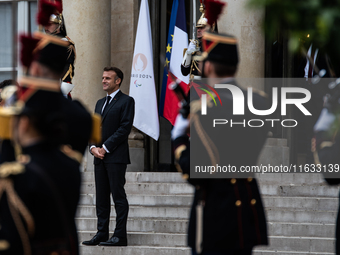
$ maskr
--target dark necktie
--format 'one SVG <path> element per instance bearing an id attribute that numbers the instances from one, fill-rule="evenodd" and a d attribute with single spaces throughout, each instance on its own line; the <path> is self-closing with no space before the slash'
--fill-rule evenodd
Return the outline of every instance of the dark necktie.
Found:
<path id="1" fill-rule="evenodd" d="M 112 97 L 108 96 L 106 98 L 106 103 L 104 108 L 102 112 L 102 116 L 103 115 L 106 109 L 107 109 L 110 102 L 111 98 Z"/>

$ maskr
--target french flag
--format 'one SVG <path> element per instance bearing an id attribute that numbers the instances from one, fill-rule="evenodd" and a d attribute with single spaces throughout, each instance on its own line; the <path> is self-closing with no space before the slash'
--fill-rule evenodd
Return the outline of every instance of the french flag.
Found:
<path id="1" fill-rule="evenodd" d="M 189 90 L 189 76 L 183 76 L 181 72 L 181 65 L 183 58 L 184 49 L 188 47 L 188 36 L 186 26 L 185 5 L 184 0 L 174 0 L 172 8 L 171 16 L 170 20 L 168 38 L 166 52 L 166 60 L 163 77 L 162 88 L 159 111 L 161 116 L 165 118 L 170 121 L 173 126 L 179 110 L 179 101 L 173 91 L 169 89 L 169 86 L 173 81 L 168 73 L 168 68 L 176 78 L 182 81 L 180 85 L 186 94 Z"/>

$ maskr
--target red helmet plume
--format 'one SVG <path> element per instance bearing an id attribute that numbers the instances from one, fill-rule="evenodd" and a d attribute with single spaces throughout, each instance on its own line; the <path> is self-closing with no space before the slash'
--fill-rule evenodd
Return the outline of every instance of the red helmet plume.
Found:
<path id="1" fill-rule="evenodd" d="M 37 46 L 39 41 L 41 40 L 37 39 L 36 39 L 30 36 L 21 35 L 20 37 L 21 49 L 20 58 L 22 65 L 28 68 L 30 68 L 29 67 L 34 59 L 34 55 L 33 53 Z"/>
<path id="2" fill-rule="evenodd" d="M 205 7 L 205 17 L 207 18 L 208 22 L 208 23 L 211 27 L 217 20 L 219 16 L 222 12 L 223 7 L 227 4 L 226 3 L 216 0 L 206 0 L 204 1 Z"/>
<path id="3" fill-rule="evenodd" d="M 57 14 L 62 13 L 62 3 L 60 0 L 56 1 L 46 0 L 40 0 L 39 11 L 37 15 L 37 23 L 40 25 L 44 26 L 48 26 L 50 22 L 50 16 L 53 14 Z"/>

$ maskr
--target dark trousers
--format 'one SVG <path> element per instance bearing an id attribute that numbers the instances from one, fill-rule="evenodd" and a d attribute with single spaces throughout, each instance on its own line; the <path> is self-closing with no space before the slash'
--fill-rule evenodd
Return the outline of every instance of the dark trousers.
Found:
<path id="1" fill-rule="evenodd" d="M 129 206 L 126 196 L 124 186 L 126 181 L 125 176 L 127 166 L 126 164 L 122 164 L 104 163 L 102 160 L 101 163 L 95 166 L 95 174 L 96 196 L 96 211 L 98 220 L 97 224 L 97 228 L 98 232 L 102 235 L 108 236 L 109 232 L 110 211 L 111 207 L 110 196 L 110 192 L 112 195 L 116 212 L 116 227 L 114 231 L 114 236 L 121 238 L 127 238 L 127 233 L 126 228 Z"/>

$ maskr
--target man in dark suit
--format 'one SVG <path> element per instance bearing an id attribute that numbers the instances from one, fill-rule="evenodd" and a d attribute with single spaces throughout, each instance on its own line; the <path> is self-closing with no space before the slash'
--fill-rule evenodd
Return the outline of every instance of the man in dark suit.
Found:
<path id="1" fill-rule="evenodd" d="M 119 69 L 115 67 L 105 67 L 102 79 L 103 90 L 107 92 L 107 96 L 99 100 L 95 107 L 95 112 L 102 115 L 102 142 L 99 146 L 92 145 L 89 150 L 94 156 L 96 192 L 96 209 L 98 221 L 97 224 L 97 233 L 91 240 L 82 242 L 85 245 L 123 246 L 127 246 L 127 235 L 126 226 L 129 207 L 124 187 L 127 164 L 130 164 L 128 140 L 128 136 L 132 127 L 134 116 L 134 99 L 122 93 L 119 89 L 123 79 L 123 72 Z M 116 227 L 113 235 L 108 241 L 109 230 L 110 210 L 111 206 L 110 199 L 110 191 L 115 205 L 116 215 Z"/>
<path id="2" fill-rule="evenodd" d="M 264 116 L 254 116 L 247 108 L 244 115 L 233 115 L 233 98 L 229 89 L 217 90 L 223 104 L 214 106 L 212 103 L 206 115 L 201 115 L 201 102 L 197 100 L 191 102 L 190 120 L 185 120 L 181 114 L 177 117 L 172 135 L 177 166 L 188 180 L 195 188 L 195 195 L 191 211 L 188 232 L 188 244 L 192 249 L 192 255 L 250 255 L 254 246 L 267 244 L 267 231 L 264 210 L 257 182 L 250 173 L 241 176 L 228 173 L 215 177 L 219 174 L 210 174 L 200 178 L 190 175 L 196 171 L 194 166 L 216 166 L 216 162 L 221 166 L 235 166 L 238 170 L 242 166 L 255 166 L 261 150 L 265 142 L 268 128 L 264 126 L 255 128 L 239 125 L 219 125 L 212 127 L 213 120 L 222 117 L 240 124 L 245 119 L 260 119 Z M 237 39 L 229 35 L 207 33 L 203 34 L 203 51 L 201 61 L 203 73 L 201 77 L 220 80 L 215 80 L 214 84 L 231 84 L 240 89 L 234 79 L 238 63 Z M 253 93 L 253 101 L 255 109 L 268 109 L 266 101 L 262 96 Z M 189 121 L 191 122 L 190 129 L 190 142 L 187 133 Z M 196 156 L 190 159 L 190 155 Z"/>

